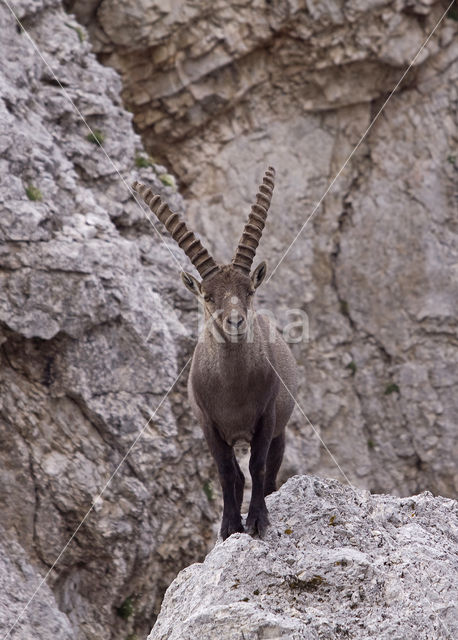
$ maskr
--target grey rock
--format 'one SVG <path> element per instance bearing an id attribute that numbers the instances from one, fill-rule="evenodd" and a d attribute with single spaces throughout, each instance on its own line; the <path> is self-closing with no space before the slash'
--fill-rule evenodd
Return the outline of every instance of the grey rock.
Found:
<path id="1" fill-rule="evenodd" d="M 46 583 L 34 594 L 41 581 L 41 577 L 33 566 L 24 550 L 7 536 L 4 529 L 0 526 L 0 634 L 7 634 L 12 628 L 10 638 L 19 640 L 48 640 L 53 637 L 62 640 L 70 640 L 74 637 L 72 627 L 68 619 L 58 608 L 57 603 L 51 590 Z M 20 616 L 26 606 L 28 615 L 20 620 L 17 625 L 12 629 L 14 623 Z"/>
<path id="2" fill-rule="evenodd" d="M 297 476 L 292 478 L 276 493 L 267 499 L 271 523 L 264 540 L 255 539 L 245 534 L 235 534 L 216 545 L 202 564 L 195 564 L 182 571 L 167 590 L 159 617 L 148 640 L 190 640 L 197 637 L 203 640 L 253 640 L 263 638 L 293 640 L 335 638 L 426 640 L 452 640 L 458 632 L 456 571 L 458 567 L 457 502 L 450 499 L 434 497 L 428 492 L 402 499 L 384 495 L 373 495 L 333 480 Z"/>
<path id="3" fill-rule="evenodd" d="M 184 208 L 181 196 L 163 185 L 152 167 L 137 168 L 136 155 L 146 155 L 132 128 L 131 115 L 120 106 L 120 79 L 113 70 L 102 67 L 91 52 L 86 32 L 62 10 L 61 2 L 16 2 L 15 8 L 43 58 L 17 26 L 5 3 L 0 3 L 0 117 L 1 121 L 0 228 L 0 521 L 6 535 L 4 563 L 0 569 L 7 588 L 1 595 L 9 624 L 33 587 L 37 586 L 87 514 L 83 524 L 10 637 L 30 638 L 40 609 L 44 620 L 36 638 L 71 637 L 76 639 L 125 638 L 132 633 L 147 635 L 163 594 L 178 569 L 204 556 L 218 518 L 218 503 L 207 498 L 203 487 L 212 473 L 210 458 L 201 455 L 202 441 L 200 430 L 189 418 L 184 396 L 186 369 L 175 388 L 170 388 L 184 366 L 193 341 L 175 309 L 183 301 L 176 291 L 181 257 L 178 249 L 168 247 L 129 192 L 128 185 L 138 178 L 150 183 L 177 208 Z M 88 138 L 89 132 L 77 109 L 92 129 L 102 131 L 105 153 Z M 31 567 L 26 576 L 15 570 L 20 552 Z M 133 603 L 133 613 L 126 619 L 116 613 L 125 601 Z"/>

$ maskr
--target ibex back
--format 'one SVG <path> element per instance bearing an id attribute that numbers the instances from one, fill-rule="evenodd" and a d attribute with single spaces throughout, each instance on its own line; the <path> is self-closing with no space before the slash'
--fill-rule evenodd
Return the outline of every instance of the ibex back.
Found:
<path id="1" fill-rule="evenodd" d="M 262 262 L 250 275 L 252 264 L 269 209 L 274 183 L 274 170 L 270 167 L 266 172 L 231 265 L 218 265 L 178 214 L 172 213 L 165 204 L 146 187 L 136 182 L 133 186 L 167 228 L 194 265 L 202 278 L 201 282 L 187 272 L 182 273 L 183 282 L 204 306 L 206 323 L 194 353 L 188 387 L 190 403 L 200 423 L 217 466 L 223 493 L 224 505 L 221 532 L 223 539 L 236 532 L 244 532 L 241 518 L 244 478 L 235 456 L 233 446 L 239 440 L 246 440 L 251 446 L 249 469 L 252 477 L 252 493 L 246 524 L 247 533 L 263 535 L 268 524 L 265 496 L 276 490 L 276 480 L 283 456 L 285 444 L 285 428 L 293 409 L 297 378 L 296 364 L 290 350 L 267 315 L 254 313 L 253 295 L 266 276 L 266 263 Z"/>

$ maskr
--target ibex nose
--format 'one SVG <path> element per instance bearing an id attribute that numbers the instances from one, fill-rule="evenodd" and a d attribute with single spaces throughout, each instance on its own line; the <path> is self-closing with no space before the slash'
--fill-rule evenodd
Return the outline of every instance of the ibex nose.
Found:
<path id="1" fill-rule="evenodd" d="M 242 324 L 244 320 L 243 316 L 239 315 L 235 316 L 229 316 L 227 319 L 227 323 L 232 327 L 238 329 Z"/>

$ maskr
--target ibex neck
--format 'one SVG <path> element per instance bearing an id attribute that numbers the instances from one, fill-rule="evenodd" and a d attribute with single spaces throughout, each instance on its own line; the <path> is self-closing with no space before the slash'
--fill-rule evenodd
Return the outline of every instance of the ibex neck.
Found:
<path id="1" fill-rule="evenodd" d="M 217 337 L 210 331 L 203 336 L 203 347 L 206 354 L 205 361 L 206 359 L 208 370 L 216 379 L 220 379 L 224 384 L 234 388 L 245 385 L 247 380 L 260 366 L 260 362 L 266 361 L 262 356 L 263 349 L 262 342 L 262 338 L 259 332 L 259 327 L 255 326 L 249 340 L 244 340 L 237 342 L 232 342 L 228 340 L 222 340 L 219 336 Z"/>

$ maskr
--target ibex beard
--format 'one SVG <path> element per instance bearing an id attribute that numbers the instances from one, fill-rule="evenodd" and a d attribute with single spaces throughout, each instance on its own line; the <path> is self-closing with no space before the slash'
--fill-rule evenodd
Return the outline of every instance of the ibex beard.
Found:
<path id="1" fill-rule="evenodd" d="M 252 479 L 252 491 L 245 532 L 262 536 L 269 524 L 265 496 L 276 490 L 276 480 L 285 449 L 285 428 L 294 407 L 293 397 L 297 384 L 297 366 L 289 348 L 268 317 L 255 314 L 253 303 L 256 291 L 265 278 L 267 268 L 264 261 L 251 273 L 252 264 L 265 223 L 274 187 L 274 170 L 270 167 L 265 174 L 231 264 L 218 265 L 178 214 L 174 213 L 149 189 L 137 182 L 133 185 L 193 263 L 203 280 L 199 281 L 192 275 L 183 271 L 182 278 L 185 285 L 203 304 L 206 320 L 202 335 L 194 351 L 188 385 L 190 405 L 201 426 L 211 453 L 216 463 L 222 488 L 224 502 L 221 532 L 223 540 L 235 532 L 243 532 L 241 509 L 245 479 L 234 453 L 234 444 L 241 440 L 249 442 L 251 450 L 249 468 Z"/>

